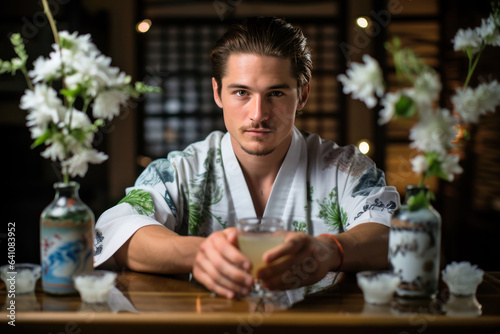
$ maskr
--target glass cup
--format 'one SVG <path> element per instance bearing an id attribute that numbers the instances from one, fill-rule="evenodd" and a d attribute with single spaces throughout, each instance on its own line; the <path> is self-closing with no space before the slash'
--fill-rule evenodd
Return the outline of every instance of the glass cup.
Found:
<path id="1" fill-rule="evenodd" d="M 390 303 L 400 281 L 399 275 L 391 271 L 363 271 L 356 273 L 358 285 L 362 291 L 365 301 L 370 304 L 377 304 L 381 305 Z"/>
<path id="2" fill-rule="evenodd" d="M 94 304 L 107 303 L 108 297 L 111 290 L 115 285 L 115 281 L 117 276 L 117 273 L 111 271 L 101 270 L 95 270 L 78 274 L 74 278 L 75 287 L 78 291 L 84 303 Z"/>
<path id="3" fill-rule="evenodd" d="M 27 294 L 35 292 L 36 281 L 41 277 L 41 266 L 37 264 L 25 263 L 18 263 L 13 265 L 4 265 L 0 267 L 0 276 L 5 283 L 8 292 L 11 290 L 17 294 Z"/>
<path id="4" fill-rule="evenodd" d="M 263 297 L 267 292 L 262 286 L 257 278 L 257 272 L 266 265 L 263 259 L 263 254 L 267 251 L 279 245 L 284 242 L 285 234 L 283 219 L 272 217 L 253 217 L 240 219 L 237 223 L 238 235 L 238 242 L 240 251 L 249 259 L 252 264 L 252 269 L 251 273 L 255 281 L 251 295 Z"/>

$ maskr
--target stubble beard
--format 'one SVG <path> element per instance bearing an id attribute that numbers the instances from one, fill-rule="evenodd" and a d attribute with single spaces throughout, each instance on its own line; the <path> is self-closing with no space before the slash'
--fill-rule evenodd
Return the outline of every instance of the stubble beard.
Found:
<path id="1" fill-rule="evenodd" d="M 240 142 L 239 144 L 240 148 L 246 153 L 253 156 L 266 156 L 272 154 L 276 149 L 276 147 L 268 149 L 269 150 L 258 151 L 252 150 L 245 148 Z M 249 127 L 242 128 L 242 130 L 246 130 L 246 128 L 263 128 L 272 130 L 273 132 L 277 131 L 275 127 L 269 124 L 265 123 L 262 123 L 258 124 L 253 124 Z M 255 138 L 254 141 L 259 142 L 261 142 L 265 140 L 260 138 L 259 138 Z"/>
<path id="2" fill-rule="evenodd" d="M 240 143 L 240 148 L 246 153 L 253 156 L 265 156 L 269 155 L 275 151 L 276 149 L 277 148 L 272 148 L 268 150 L 264 151 L 253 151 L 246 148 L 242 145 Z"/>

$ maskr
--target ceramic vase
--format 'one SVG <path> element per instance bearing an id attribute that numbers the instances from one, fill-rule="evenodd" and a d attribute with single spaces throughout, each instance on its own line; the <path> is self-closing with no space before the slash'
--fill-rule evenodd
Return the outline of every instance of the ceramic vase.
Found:
<path id="1" fill-rule="evenodd" d="M 393 271 L 400 275 L 400 283 L 396 291 L 397 295 L 404 298 L 434 298 L 437 294 L 439 278 L 441 234 L 441 215 L 429 204 L 416 210 L 410 210 L 409 202 L 422 192 L 427 195 L 428 187 L 407 186 L 407 190 L 405 203 L 394 214 L 392 218 L 389 240 L 389 261 Z"/>
<path id="2" fill-rule="evenodd" d="M 43 210 L 40 220 L 40 243 L 41 249 L 42 283 L 44 292 L 56 295 L 77 294 L 73 281 L 73 276 L 79 273 L 93 269 L 93 239 L 94 215 L 88 206 L 82 202 L 78 194 L 79 184 L 72 181 L 68 183 L 54 183 L 55 195 L 54 200 Z"/>

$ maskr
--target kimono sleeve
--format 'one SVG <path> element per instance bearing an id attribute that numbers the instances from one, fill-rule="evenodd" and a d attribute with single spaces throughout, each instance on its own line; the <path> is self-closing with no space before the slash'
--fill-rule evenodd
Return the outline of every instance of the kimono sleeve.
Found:
<path id="1" fill-rule="evenodd" d="M 176 207 L 169 191 L 166 184 L 173 183 L 176 178 L 176 172 L 173 165 L 166 159 L 158 159 L 150 164 L 139 177 L 134 186 L 126 189 L 126 196 L 115 206 L 104 212 L 98 220 L 95 227 L 94 253 L 94 266 L 99 266 L 110 258 L 139 228 L 150 225 L 162 225 L 172 230 L 176 229 L 178 220 Z"/>
<path id="2" fill-rule="evenodd" d="M 372 222 L 382 224 L 389 227 L 392 214 L 400 206 L 400 201 L 399 194 L 395 187 L 386 185 L 384 172 L 377 168 L 374 162 L 354 147 L 350 147 L 348 168 L 347 173 L 343 175 L 344 181 L 339 183 L 339 191 L 340 203 L 347 213 L 347 220 L 345 226 L 346 230 L 362 223 Z"/>

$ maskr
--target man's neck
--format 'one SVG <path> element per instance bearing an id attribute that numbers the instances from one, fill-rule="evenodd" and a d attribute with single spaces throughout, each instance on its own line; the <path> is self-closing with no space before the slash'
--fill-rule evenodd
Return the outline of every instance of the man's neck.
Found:
<path id="1" fill-rule="evenodd" d="M 249 154 L 242 149 L 237 143 L 233 142 L 233 149 L 238 160 L 243 173 L 253 201 L 254 206 L 257 216 L 262 216 L 268 201 L 275 180 L 291 144 L 291 140 L 287 147 L 279 147 L 273 152 L 267 155 L 261 156 Z"/>

